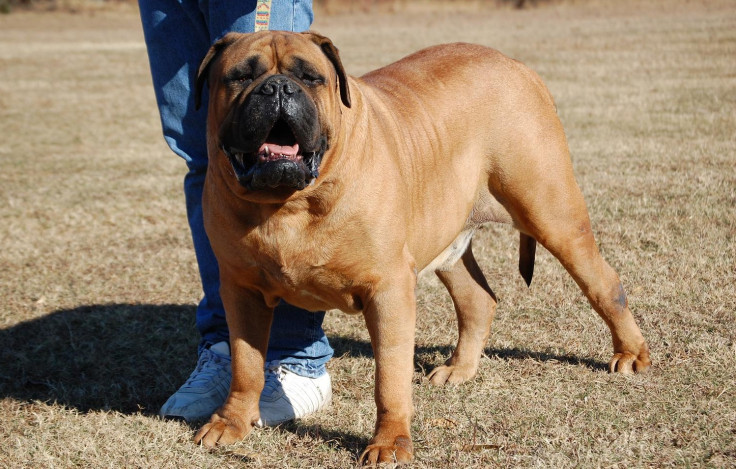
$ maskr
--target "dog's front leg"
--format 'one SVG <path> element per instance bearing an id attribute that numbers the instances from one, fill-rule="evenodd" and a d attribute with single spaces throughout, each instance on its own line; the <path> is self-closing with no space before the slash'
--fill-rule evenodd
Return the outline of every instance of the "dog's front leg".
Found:
<path id="1" fill-rule="evenodd" d="M 376 363 L 375 378 L 375 399 L 377 407 L 377 419 L 374 436 L 359 460 L 360 464 L 369 465 L 385 462 L 394 462 L 403 463 L 411 461 L 413 457 L 413 446 L 410 433 L 410 421 L 413 413 L 412 398 L 413 361 L 416 306 L 415 294 L 416 276 L 412 268 L 407 270 L 400 278 L 389 276 L 385 290 L 376 292 L 365 308 L 364 315 L 370 335 Z"/>
<path id="2" fill-rule="evenodd" d="M 208 423 L 200 429 L 194 441 L 208 447 L 231 444 L 244 438 L 252 429 L 259 418 L 259 398 L 264 386 L 264 364 L 273 314 L 273 309 L 266 306 L 261 294 L 237 286 L 223 278 L 221 285 L 221 295 L 225 309 L 230 336 L 232 375 L 230 391 L 224 405 L 215 412 Z"/>

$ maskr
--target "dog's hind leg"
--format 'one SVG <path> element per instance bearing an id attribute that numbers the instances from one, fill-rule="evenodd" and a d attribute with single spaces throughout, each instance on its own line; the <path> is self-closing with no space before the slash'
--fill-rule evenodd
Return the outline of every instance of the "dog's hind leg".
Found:
<path id="1" fill-rule="evenodd" d="M 610 371 L 623 373 L 644 371 L 650 366 L 649 349 L 631 313 L 623 287 L 616 272 L 601 256 L 595 242 L 586 206 L 581 192 L 574 178 L 570 161 L 565 148 L 551 145 L 543 148 L 543 153 L 526 155 L 533 159 L 518 167 L 509 167 L 505 175 L 506 179 L 503 185 L 497 183 L 492 192 L 504 196 L 505 205 L 518 229 L 534 238 L 553 254 L 570 274 L 586 296 L 593 308 L 606 323 L 612 335 L 614 355 L 609 364 Z M 556 153 L 564 150 L 565 154 Z"/>
<path id="2" fill-rule="evenodd" d="M 620 280 L 616 272 L 600 255 L 586 214 L 585 219 L 571 220 L 551 224 L 535 235 L 540 236 L 540 242 L 558 259 L 580 287 L 593 308 L 606 323 L 612 335 L 614 355 L 609 364 L 610 371 L 625 373 L 644 371 L 650 367 L 649 349 L 628 306 L 627 298 Z"/>
<path id="3" fill-rule="evenodd" d="M 431 384 L 439 385 L 464 382 L 474 377 L 477 371 L 482 350 L 488 338 L 496 307 L 497 301 L 473 255 L 471 241 L 459 260 L 449 267 L 438 269 L 436 273 L 451 295 L 455 307 L 458 320 L 459 337 L 457 346 L 452 355 L 445 364 L 434 369 L 428 377 Z"/>

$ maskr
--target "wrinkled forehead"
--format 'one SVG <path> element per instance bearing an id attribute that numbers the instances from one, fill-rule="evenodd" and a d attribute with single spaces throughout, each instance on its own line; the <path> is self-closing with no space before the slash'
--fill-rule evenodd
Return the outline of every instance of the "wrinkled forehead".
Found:
<path id="1" fill-rule="evenodd" d="M 235 67 L 241 67 L 260 68 L 264 71 L 276 68 L 280 69 L 297 67 L 307 63 L 320 63 L 326 60 L 319 47 L 304 35 L 285 31 L 264 31 L 255 33 L 243 34 L 232 44 L 226 49 L 221 58 L 222 67 L 226 70 Z"/>

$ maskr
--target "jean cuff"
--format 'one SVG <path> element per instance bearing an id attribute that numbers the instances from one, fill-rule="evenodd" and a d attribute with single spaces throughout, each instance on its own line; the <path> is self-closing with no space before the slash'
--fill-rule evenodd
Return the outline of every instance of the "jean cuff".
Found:
<path id="1" fill-rule="evenodd" d="M 327 372 L 325 365 L 316 365 L 300 363 L 292 363 L 281 361 L 282 362 L 275 361 L 277 362 L 270 362 L 266 363 L 266 368 L 279 366 L 297 375 L 314 379 L 325 375 Z"/>

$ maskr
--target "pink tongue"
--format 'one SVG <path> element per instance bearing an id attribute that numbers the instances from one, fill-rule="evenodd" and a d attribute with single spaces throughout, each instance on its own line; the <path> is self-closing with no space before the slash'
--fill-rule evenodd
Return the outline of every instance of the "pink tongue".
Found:
<path id="1" fill-rule="evenodd" d="M 269 154 L 278 155 L 283 155 L 289 157 L 294 157 L 297 155 L 299 148 L 299 144 L 297 143 L 292 146 L 283 146 L 275 144 L 265 143 L 259 148 L 259 154 L 266 154 L 268 149 Z"/>

